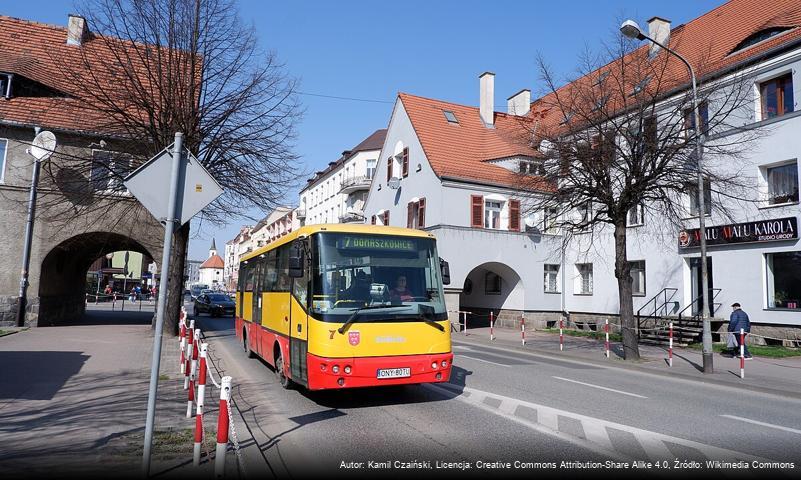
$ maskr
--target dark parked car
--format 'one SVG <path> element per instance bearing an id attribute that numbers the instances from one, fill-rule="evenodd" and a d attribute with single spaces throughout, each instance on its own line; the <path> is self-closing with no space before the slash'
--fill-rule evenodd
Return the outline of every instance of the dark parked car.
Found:
<path id="1" fill-rule="evenodd" d="M 227 315 L 234 316 L 235 314 L 236 304 L 227 295 L 218 293 L 206 293 L 208 294 L 203 294 L 196 298 L 194 305 L 194 311 L 196 315 L 203 313 L 207 313 L 214 317 L 218 316 Z"/>

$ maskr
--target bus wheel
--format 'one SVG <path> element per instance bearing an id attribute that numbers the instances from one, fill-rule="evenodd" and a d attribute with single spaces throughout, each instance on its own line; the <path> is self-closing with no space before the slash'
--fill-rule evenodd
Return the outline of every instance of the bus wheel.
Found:
<path id="1" fill-rule="evenodd" d="M 245 351 L 247 358 L 254 358 L 254 354 L 251 349 L 249 345 L 247 335 L 245 331 L 243 329 L 243 347 Z"/>
<path id="2" fill-rule="evenodd" d="M 287 389 L 291 388 L 291 381 L 286 375 L 284 371 L 284 364 L 283 355 L 279 346 L 276 353 L 275 363 L 276 373 L 278 380 L 282 388 Z"/>

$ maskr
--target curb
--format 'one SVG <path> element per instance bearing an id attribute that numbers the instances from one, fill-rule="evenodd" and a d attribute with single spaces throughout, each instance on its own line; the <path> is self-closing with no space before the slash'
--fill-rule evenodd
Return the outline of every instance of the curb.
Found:
<path id="1" fill-rule="evenodd" d="M 713 385 L 740 390 L 746 390 L 762 394 L 770 394 L 785 398 L 801 399 L 801 392 L 781 389 L 782 388 L 766 387 L 729 381 L 713 378 L 701 378 L 691 375 L 669 371 L 658 371 L 652 368 L 644 367 L 628 363 L 621 359 L 615 363 L 611 363 L 607 360 L 594 360 L 564 352 L 532 351 L 508 340 L 501 340 L 503 348 L 497 343 L 493 344 L 482 340 L 475 341 L 452 337 L 452 343 L 458 342 L 475 345 L 502 351 L 512 350 L 518 353 L 544 357 L 556 360 L 563 360 L 567 359 L 576 362 L 587 363 L 595 366 L 635 371 L 656 376 L 665 376 L 709 385 Z M 496 337 L 495 342 L 500 342 Z"/>

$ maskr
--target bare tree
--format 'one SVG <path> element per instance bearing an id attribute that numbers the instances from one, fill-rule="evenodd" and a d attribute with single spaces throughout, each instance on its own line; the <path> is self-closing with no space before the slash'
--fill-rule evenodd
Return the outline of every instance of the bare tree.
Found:
<path id="1" fill-rule="evenodd" d="M 522 122 L 542 157 L 548 188 L 542 188 L 542 176 L 520 175 L 520 192 L 527 198 L 528 210 L 548 213 L 567 241 L 581 252 L 587 252 L 611 231 L 614 241 L 614 270 L 617 283 L 625 359 L 639 359 L 637 326 L 633 311 L 631 266 L 627 254 L 628 225 L 640 223 L 646 218 L 658 221 L 670 231 L 684 227 L 698 216 L 698 164 L 695 149 L 699 134 L 706 136 L 701 172 L 709 188 L 705 193 L 706 209 L 730 218 L 739 203 L 753 201 L 754 174 L 745 174 L 743 159 L 749 148 L 766 131 L 742 127 L 753 122 L 752 85 L 745 70 L 714 75 L 715 66 L 705 60 L 694 66 L 703 82 L 699 92 L 699 102 L 704 125 L 696 132 L 688 74 L 685 67 L 665 52 L 652 56 L 646 47 L 638 48 L 622 37 L 606 47 L 601 55 L 584 54 L 577 75 L 562 85 L 541 57 L 538 64 L 545 90 L 543 98 L 534 104 L 531 116 Z"/>
<path id="2" fill-rule="evenodd" d="M 85 0 L 82 9 L 91 33 L 80 52 L 79 62 L 61 62 L 64 76 L 73 87 L 67 92 L 78 101 L 78 108 L 106 138 L 92 160 L 62 153 L 51 162 L 51 181 L 72 197 L 68 209 L 54 200 L 50 210 L 66 221 L 74 215 L 85 215 L 117 205 L 136 215 L 146 215 L 138 204 L 123 194 L 122 179 L 147 159 L 172 143 L 176 132 L 184 132 L 185 145 L 222 185 L 225 193 L 201 213 L 201 219 L 219 225 L 241 217 L 251 208 L 271 210 L 298 180 L 293 143 L 301 111 L 295 93 L 296 81 L 288 77 L 274 54 L 260 50 L 253 28 L 242 24 L 233 0 Z M 182 292 L 184 264 L 190 230 L 188 223 L 175 232 L 167 317 L 176 319 Z"/>

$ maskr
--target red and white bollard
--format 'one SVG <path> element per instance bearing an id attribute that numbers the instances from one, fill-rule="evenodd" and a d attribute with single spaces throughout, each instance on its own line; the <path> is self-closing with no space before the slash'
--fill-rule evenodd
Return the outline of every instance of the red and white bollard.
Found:
<path id="1" fill-rule="evenodd" d="M 668 349 L 669 355 L 669 366 L 672 367 L 673 361 L 673 323 L 672 320 L 669 324 L 669 351 Z"/>
<path id="2" fill-rule="evenodd" d="M 494 341 L 495 337 L 494 336 L 494 316 L 492 310 L 490 313 L 490 340 L 493 341 Z"/>
<path id="3" fill-rule="evenodd" d="M 186 338 L 186 333 L 187 328 L 185 318 L 181 318 L 180 323 L 179 343 L 180 355 L 180 372 L 182 375 L 185 374 L 185 360 Z"/>
<path id="4" fill-rule="evenodd" d="M 605 355 L 607 359 L 610 357 L 609 340 L 609 325 L 608 318 L 605 322 L 604 328 L 605 332 Z"/>
<path id="5" fill-rule="evenodd" d="M 187 411 L 186 418 L 192 418 L 192 409 L 195 399 L 195 388 L 198 363 L 199 351 L 198 345 L 200 334 L 200 329 L 194 329 L 194 340 L 192 346 L 192 352 L 189 380 Z"/>
<path id="6" fill-rule="evenodd" d="M 744 340 L 744 330 L 742 327 L 740 330 L 740 376 L 742 380 L 744 377 L 744 359 L 745 361 L 744 352 L 744 347 L 745 349 Z"/>
<path id="7" fill-rule="evenodd" d="M 193 462 L 194 466 L 199 466 L 201 453 L 201 448 L 203 440 L 203 413 L 205 393 L 207 369 L 207 352 L 208 344 L 202 343 L 200 349 L 200 359 L 198 375 L 198 388 L 196 406 L 196 422 L 195 426 Z"/>
<path id="8" fill-rule="evenodd" d="M 525 313 L 521 314 L 521 336 L 522 346 L 526 346 L 525 333 L 525 318 L 524 314 Z"/>
<path id="9" fill-rule="evenodd" d="M 215 478 L 223 478 L 225 470 L 225 458 L 228 445 L 229 429 L 229 419 L 228 412 L 231 389 L 231 383 L 232 379 L 229 375 L 221 378 L 219 413 L 217 427 L 217 442 L 215 460 Z"/>
<path id="10" fill-rule="evenodd" d="M 184 366 L 183 370 L 184 376 L 184 390 L 187 390 L 189 387 L 189 378 L 191 367 L 190 365 L 194 340 L 194 320 L 189 321 L 189 327 L 187 333 L 185 349 L 185 353 L 183 354 L 184 362 Z"/>
<path id="11" fill-rule="evenodd" d="M 559 324 L 559 337 L 560 347 L 560 351 L 563 351 L 563 321 L 564 320 L 560 319 Z"/>
<path id="12" fill-rule="evenodd" d="M 463 315 L 464 324 L 464 328 L 463 333 L 466 337 L 468 335 L 467 332 L 467 312 L 460 312 L 461 315 Z"/>

